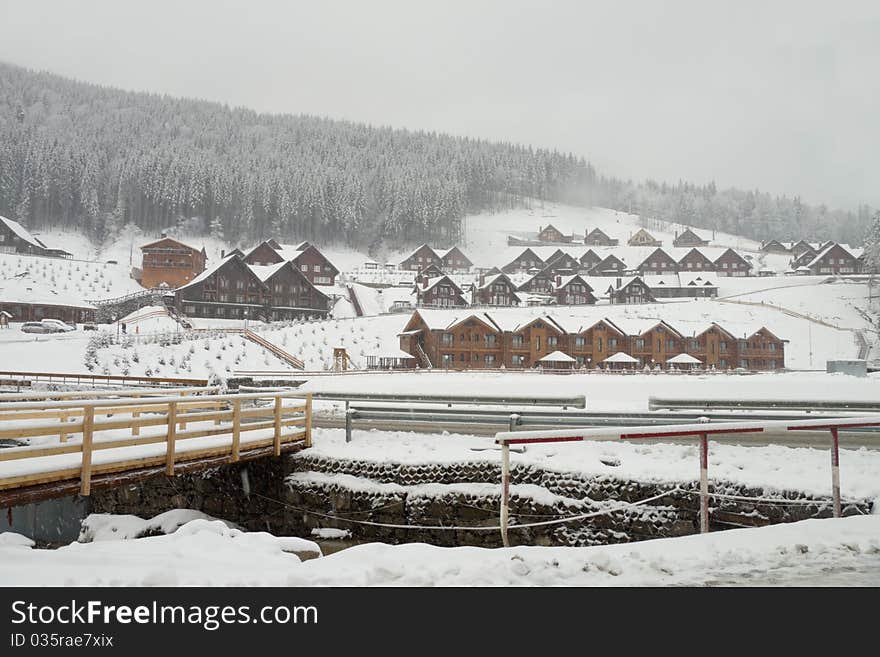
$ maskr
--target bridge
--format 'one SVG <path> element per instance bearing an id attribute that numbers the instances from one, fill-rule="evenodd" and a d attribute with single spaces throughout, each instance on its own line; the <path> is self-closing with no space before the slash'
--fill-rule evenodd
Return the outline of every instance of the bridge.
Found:
<path id="1" fill-rule="evenodd" d="M 162 474 L 172 477 L 232 463 L 295 452 L 311 446 L 312 395 L 282 390 L 243 394 L 217 394 L 216 387 L 177 390 L 145 389 L 109 393 L 53 392 L 2 395 L 0 406 L 0 441 L 13 446 L 0 450 L 0 506 L 8 507 L 77 494 L 88 497 L 94 487 L 109 487 Z"/>

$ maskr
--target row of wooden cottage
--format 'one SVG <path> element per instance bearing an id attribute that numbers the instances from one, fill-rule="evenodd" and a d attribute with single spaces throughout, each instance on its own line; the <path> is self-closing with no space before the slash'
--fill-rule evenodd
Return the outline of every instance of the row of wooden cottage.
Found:
<path id="1" fill-rule="evenodd" d="M 629 326 L 625 320 L 612 320 L 604 316 L 595 321 L 547 314 L 535 316 L 516 311 L 478 312 L 447 310 L 416 310 L 399 335 L 401 350 L 411 355 L 412 359 L 402 359 L 399 365 L 408 367 L 462 369 L 526 368 L 538 366 L 606 367 L 610 368 L 655 366 L 684 361 L 697 362 L 704 367 L 724 370 L 739 368 L 756 371 L 778 370 L 784 367 L 785 341 L 765 327 L 754 327 L 738 335 L 716 323 L 710 323 L 693 330 L 690 336 L 661 319 L 648 326 Z"/>
<path id="2" fill-rule="evenodd" d="M 526 239 L 512 235 L 508 236 L 508 245 L 513 246 L 565 244 L 573 244 L 582 243 L 588 246 L 614 247 L 620 245 L 620 239 L 611 237 L 600 228 L 586 229 L 582 240 L 577 234 L 567 235 L 551 224 L 545 226 L 539 226 L 537 235 L 532 239 Z M 676 232 L 673 242 L 674 247 L 690 247 L 707 246 L 710 242 L 696 233 L 693 229 L 688 228 L 680 233 Z M 627 245 L 632 246 L 662 246 L 662 240 L 657 239 L 644 228 L 640 228 L 627 238 Z"/>

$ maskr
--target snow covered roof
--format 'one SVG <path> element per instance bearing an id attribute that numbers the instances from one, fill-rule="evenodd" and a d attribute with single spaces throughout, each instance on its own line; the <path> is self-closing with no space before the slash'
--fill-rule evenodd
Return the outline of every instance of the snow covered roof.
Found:
<path id="1" fill-rule="evenodd" d="M 667 363 L 680 364 L 703 364 L 700 360 L 686 353 L 682 353 L 666 360 Z"/>
<path id="2" fill-rule="evenodd" d="M 7 218 L 0 215 L 0 222 L 4 223 L 17 237 L 39 248 L 47 248 L 43 243 L 33 236 L 19 223 L 13 220 Z"/>
<path id="3" fill-rule="evenodd" d="M 557 350 L 539 359 L 539 362 L 576 362 L 576 359 L 562 352 Z"/>
<path id="4" fill-rule="evenodd" d="M 462 292 L 460 286 L 453 281 L 448 275 L 444 275 L 432 278 L 429 278 L 425 287 L 419 287 L 420 292 L 426 292 L 430 290 L 438 284 L 444 281 L 448 282 L 450 284 L 460 293 Z"/>
<path id="5" fill-rule="evenodd" d="M 212 267 L 208 268 L 190 281 L 177 289 L 182 290 L 202 282 L 213 274 L 231 260 L 239 256 L 233 253 L 220 260 L 217 264 Z"/>
<path id="6" fill-rule="evenodd" d="M 281 262 L 270 265 L 247 265 L 261 281 L 265 282 L 279 270 L 289 263 L 286 260 Z"/>
<path id="7" fill-rule="evenodd" d="M 601 362 L 613 363 L 638 363 L 638 359 L 635 358 L 623 352 L 618 352 L 608 357 Z"/>

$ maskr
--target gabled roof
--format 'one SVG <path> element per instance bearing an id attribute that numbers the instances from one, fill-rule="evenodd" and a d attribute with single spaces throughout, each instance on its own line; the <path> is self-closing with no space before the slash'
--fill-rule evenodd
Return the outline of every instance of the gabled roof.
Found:
<path id="1" fill-rule="evenodd" d="M 603 231 L 600 228 L 596 227 L 586 235 L 589 237 L 595 235 L 600 235 L 610 240 L 611 238 Z"/>
<path id="2" fill-rule="evenodd" d="M 332 270 L 335 276 L 339 271 L 327 257 L 318 249 L 314 245 L 304 242 L 306 246 L 302 249 L 299 252 L 292 260 L 295 263 L 299 261 L 301 257 L 310 252 L 318 254 L 323 260 Z"/>
<path id="3" fill-rule="evenodd" d="M 700 241 L 704 242 L 708 242 L 709 240 L 700 236 L 694 229 L 688 227 L 676 237 L 675 237 L 674 241 L 680 241 L 685 237 L 690 240 Z"/>
<path id="4" fill-rule="evenodd" d="M 693 254 L 696 254 L 702 260 L 710 264 L 714 264 L 711 259 L 707 257 L 704 253 L 694 246 L 693 248 L 689 249 L 685 255 L 680 258 L 678 262 L 679 264 L 689 257 Z"/>
<path id="5" fill-rule="evenodd" d="M 221 260 L 214 266 L 205 270 L 186 284 L 177 288 L 177 291 L 187 289 L 204 281 L 222 268 L 229 265 L 231 262 L 238 261 L 240 267 L 252 275 L 259 283 L 265 287 L 265 284 L 242 258 L 237 254 L 230 254 Z"/>
<path id="6" fill-rule="evenodd" d="M 482 285 L 478 284 L 477 289 L 479 290 L 483 290 L 487 288 L 501 279 L 508 284 L 511 288 L 516 289 L 516 286 L 510 278 L 506 274 L 499 272 L 498 274 L 494 274 L 485 278 Z"/>
<path id="7" fill-rule="evenodd" d="M 555 285 L 557 290 L 565 287 L 576 280 L 580 281 L 586 287 L 587 291 L 592 292 L 593 290 L 592 286 L 581 276 L 578 274 L 561 277 L 560 281 Z"/>
<path id="8" fill-rule="evenodd" d="M 42 242 L 30 234 L 21 224 L 16 221 L 0 216 L 0 223 L 4 224 L 20 239 L 30 244 L 39 248 L 47 248 Z"/>
<path id="9" fill-rule="evenodd" d="M 715 322 L 712 323 L 698 331 L 695 331 L 695 337 L 699 337 L 711 330 L 716 329 L 723 333 L 731 339 L 736 339 L 735 336 Z"/>
<path id="10" fill-rule="evenodd" d="M 417 286 L 420 292 L 426 292 L 432 289 L 437 285 L 443 282 L 450 284 L 455 289 L 458 294 L 463 294 L 463 290 L 447 275 L 444 275 L 428 279 L 426 287 Z"/>
<path id="11" fill-rule="evenodd" d="M 286 265 L 290 264 L 289 261 L 284 261 L 269 265 L 254 265 L 248 264 L 248 266 L 255 275 L 264 283 L 273 276 L 282 268 Z"/>
<path id="12" fill-rule="evenodd" d="M 841 245 L 835 242 L 833 242 L 827 246 L 812 259 L 806 266 L 811 267 L 817 264 L 832 250 L 836 247 L 838 247 L 851 257 L 856 258 L 856 257 Z"/>
<path id="13" fill-rule="evenodd" d="M 418 247 L 411 252 L 408 256 L 400 262 L 404 262 L 414 257 L 417 253 L 423 249 L 427 248 L 434 256 L 440 258 L 434 250 L 430 246 L 424 243 Z"/>
<path id="14" fill-rule="evenodd" d="M 199 250 L 175 239 L 170 237 L 163 237 L 158 240 L 145 244 L 139 247 L 142 250 L 159 244 L 163 242 L 172 242 L 178 245 L 195 252 L 200 252 Z"/>
<path id="15" fill-rule="evenodd" d="M 752 266 L 743 256 L 738 253 L 732 248 L 728 248 L 716 258 L 713 264 L 716 263 L 728 254 L 733 254 L 739 260 L 746 263 L 749 268 Z"/>
<path id="16" fill-rule="evenodd" d="M 660 320 L 649 328 L 642 331 L 639 335 L 643 335 L 660 327 L 674 334 L 680 338 L 684 337 L 680 332 L 669 324 L 664 320 Z"/>
<path id="17" fill-rule="evenodd" d="M 638 266 L 639 269 L 649 260 L 653 259 L 658 256 L 660 256 L 670 262 L 677 264 L 674 258 L 673 258 L 661 247 L 657 247 L 652 251 L 650 255 L 641 262 Z"/>

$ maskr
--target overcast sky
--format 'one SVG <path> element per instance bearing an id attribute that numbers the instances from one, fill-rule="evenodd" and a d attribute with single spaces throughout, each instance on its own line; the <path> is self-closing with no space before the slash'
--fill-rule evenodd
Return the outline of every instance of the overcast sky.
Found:
<path id="1" fill-rule="evenodd" d="M 791 194 L 849 209 L 861 201 L 880 207 L 880 2 L 730 1 L 551 1 L 334 1 L 118 0 L 0 0 L 0 60 L 112 86 L 215 100 L 269 112 L 302 113 L 517 142 L 570 151 L 588 158 L 603 171 L 624 177 L 705 182 Z"/>

